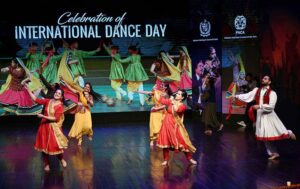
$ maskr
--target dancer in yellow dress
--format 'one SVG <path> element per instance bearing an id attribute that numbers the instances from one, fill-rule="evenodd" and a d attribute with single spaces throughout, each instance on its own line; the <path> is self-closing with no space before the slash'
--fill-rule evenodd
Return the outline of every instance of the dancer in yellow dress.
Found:
<path id="1" fill-rule="evenodd" d="M 82 141 L 82 136 L 86 134 L 89 138 L 89 140 L 92 140 L 93 132 L 92 127 L 91 108 L 94 104 L 93 95 L 92 97 L 91 91 L 92 87 L 90 83 L 86 83 L 83 90 L 82 88 L 81 88 L 77 85 L 73 83 L 69 82 L 65 80 L 61 77 L 61 79 L 66 85 L 73 93 L 77 93 L 79 96 L 79 101 L 77 111 L 75 114 L 75 119 L 71 129 L 68 135 L 71 138 L 76 138 L 78 141 L 78 145 L 81 145 Z"/>
<path id="2" fill-rule="evenodd" d="M 166 98 L 168 97 L 168 87 L 163 83 L 159 84 L 161 85 L 155 84 L 152 91 L 138 91 L 136 92 L 143 94 L 150 95 L 152 96 L 152 100 L 154 105 L 151 109 L 149 125 L 150 139 L 150 146 L 154 146 L 154 141 L 155 143 L 157 139 L 162 125 L 162 121 L 166 112 L 165 105 L 162 105 L 156 97 L 157 96 L 162 96 Z"/>

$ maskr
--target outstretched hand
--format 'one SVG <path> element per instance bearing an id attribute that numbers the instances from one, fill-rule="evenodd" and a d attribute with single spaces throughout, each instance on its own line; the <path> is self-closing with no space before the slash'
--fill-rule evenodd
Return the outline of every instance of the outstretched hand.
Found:
<path id="1" fill-rule="evenodd" d="M 37 115 L 38 118 L 44 118 L 44 115 L 39 113 Z"/>

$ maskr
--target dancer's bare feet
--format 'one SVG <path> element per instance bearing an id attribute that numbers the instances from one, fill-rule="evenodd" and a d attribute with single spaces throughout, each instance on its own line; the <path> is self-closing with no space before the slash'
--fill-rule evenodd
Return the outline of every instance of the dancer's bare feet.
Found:
<path id="1" fill-rule="evenodd" d="M 190 164 L 195 165 L 197 164 L 197 161 L 193 160 L 195 159 L 191 159 L 189 160 Z"/>
<path id="2" fill-rule="evenodd" d="M 212 134 L 212 130 L 206 130 L 204 133 L 209 136 L 213 135 Z"/>
<path id="3" fill-rule="evenodd" d="M 224 127 L 224 126 L 225 125 L 221 124 L 218 130 L 218 131 L 222 131 Z"/>
<path id="4" fill-rule="evenodd" d="M 50 166 L 48 165 L 47 164 L 44 168 L 45 171 L 49 172 L 50 170 Z"/>
<path id="5" fill-rule="evenodd" d="M 153 147 L 154 145 L 154 141 L 150 141 L 150 146 Z"/>
<path id="6" fill-rule="evenodd" d="M 271 154 L 273 155 L 268 158 L 269 160 L 273 160 L 279 158 L 281 156 L 277 153 L 273 153 L 275 154 Z"/>
<path id="7" fill-rule="evenodd" d="M 291 131 L 289 134 L 291 139 L 294 140 L 296 140 L 296 135 Z"/>
<path id="8" fill-rule="evenodd" d="M 67 167 L 67 163 L 63 158 L 61 161 L 62 167 L 66 168 Z"/>
<path id="9" fill-rule="evenodd" d="M 78 141 L 78 146 L 81 146 L 82 142 L 82 138 L 79 138 Z"/>

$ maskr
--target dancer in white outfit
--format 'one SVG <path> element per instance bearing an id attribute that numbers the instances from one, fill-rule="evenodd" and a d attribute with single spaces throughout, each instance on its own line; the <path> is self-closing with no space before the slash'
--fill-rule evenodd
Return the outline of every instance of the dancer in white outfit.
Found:
<path id="1" fill-rule="evenodd" d="M 234 96 L 236 98 L 243 101 L 248 103 L 255 100 L 257 104 L 252 106 L 249 111 L 257 110 L 256 123 L 256 136 L 257 140 L 264 141 L 267 151 L 270 160 L 278 158 L 279 154 L 277 150 L 272 141 L 280 140 L 290 138 L 296 141 L 296 137 L 291 130 L 287 130 L 277 115 L 274 110 L 277 100 L 277 93 L 270 88 L 271 80 L 271 76 L 265 75 L 261 82 L 263 88 L 254 88 L 251 92 Z M 250 116 L 251 118 L 251 112 L 249 112 Z"/>

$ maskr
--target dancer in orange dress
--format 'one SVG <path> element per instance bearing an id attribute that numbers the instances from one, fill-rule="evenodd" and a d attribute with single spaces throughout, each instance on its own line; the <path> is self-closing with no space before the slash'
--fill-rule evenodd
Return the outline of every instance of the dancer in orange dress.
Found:
<path id="1" fill-rule="evenodd" d="M 62 126 L 64 119 L 64 105 L 63 103 L 64 99 L 64 95 L 63 90 L 59 89 L 56 90 L 52 99 L 40 99 L 34 96 L 34 94 L 29 90 L 26 85 L 26 88 L 31 97 L 35 102 L 39 104 L 44 105 L 44 114 L 37 114 L 38 118 L 42 118 L 38 132 L 36 137 L 36 141 L 34 146 L 36 150 L 42 152 L 42 155 L 44 163 L 44 171 L 50 171 L 49 160 L 49 155 L 56 155 L 60 161 L 63 167 L 66 167 L 67 165 L 66 161 L 63 158 L 63 149 L 66 149 L 68 145 L 68 140 L 64 135 L 62 131 Z"/>
<path id="2" fill-rule="evenodd" d="M 187 98 L 187 94 L 185 90 L 180 90 L 176 93 L 175 98 L 171 97 L 170 99 L 166 99 L 159 96 L 155 94 L 160 103 L 168 106 L 167 111 L 163 120 L 162 125 L 159 136 L 157 142 L 157 146 L 163 149 L 163 154 L 164 160 L 162 165 L 168 165 L 169 155 L 169 150 L 176 150 L 183 151 L 188 161 L 192 164 L 198 164 L 192 157 L 192 153 L 196 152 L 196 148 L 192 144 L 190 140 L 187 132 L 183 123 L 184 114 L 186 107 L 182 102 Z"/>

